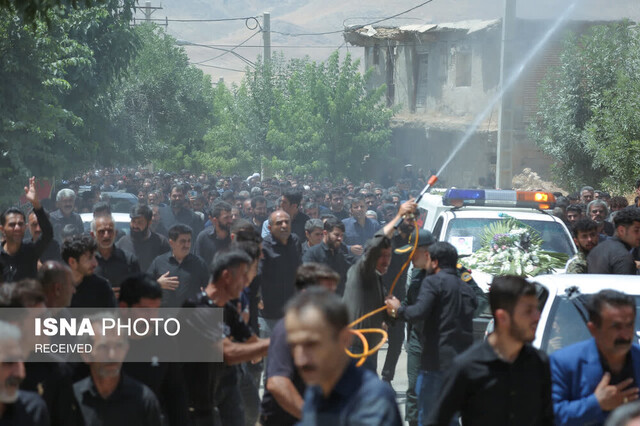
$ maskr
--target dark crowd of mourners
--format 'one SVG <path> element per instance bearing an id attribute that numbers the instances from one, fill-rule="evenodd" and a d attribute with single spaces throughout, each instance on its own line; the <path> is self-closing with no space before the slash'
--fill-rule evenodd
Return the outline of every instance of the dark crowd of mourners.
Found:
<path id="1" fill-rule="evenodd" d="M 151 172 L 144 169 L 98 170 L 58 184 L 48 199 L 40 199 L 34 177 L 24 184 L 25 206 L 5 209 L 0 217 L 2 232 L 0 306 L 58 315 L 68 308 L 140 308 L 221 307 L 224 323 L 191 325 L 202 345 L 153 348 L 149 339 L 99 334 L 85 339 L 108 355 L 84 354 L 81 360 L 51 354 L 50 362 L 35 362 L 32 314 L 15 315 L 0 323 L 0 425 L 266 425 L 403 425 L 392 383 L 403 346 L 407 354 L 408 385 L 404 420 L 410 425 L 485 425 L 590 424 L 627 425 L 639 418 L 640 347 L 635 342 L 636 299 L 619 291 L 603 290 L 588 300 L 588 325 L 593 338 L 547 355 L 531 346 L 540 317 L 536 285 L 520 276 L 496 276 L 485 294 L 458 261 L 457 249 L 421 228 L 415 198 L 426 179 L 407 165 L 399 178 L 357 184 L 293 176 L 264 179 L 257 173 L 246 178 L 204 174 Z M 579 193 L 558 197 L 555 212 L 571 229 L 579 253 L 566 264 L 568 273 L 637 274 L 640 263 L 640 210 L 625 200 L 584 186 Z M 209 351 L 213 344 L 221 346 L 223 362 L 164 362 L 166 350 Z M 494 330 L 485 340 L 473 343 L 473 319 L 484 312 L 493 316 Z M 389 336 L 385 359 L 373 353 L 358 367 L 359 356 L 380 344 L 381 334 L 367 330 L 385 329 Z M 145 362 L 127 361 L 143 348 L 155 354 Z M 411 270 L 404 269 L 411 256 Z"/>

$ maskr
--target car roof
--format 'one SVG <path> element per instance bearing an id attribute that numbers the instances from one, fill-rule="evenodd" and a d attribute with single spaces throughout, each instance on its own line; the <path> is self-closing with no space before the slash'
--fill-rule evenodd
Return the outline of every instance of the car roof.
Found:
<path id="1" fill-rule="evenodd" d="M 522 220 L 534 220 L 541 221 L 558 222 L 560 219 L 554 216 L 538 210 L 525 208 L 486 207 L 465 207 L 449 211 L 446 213 L 455 214 L 456 218 L 487 218 L 504 219 L 506 215 Z"/>
<path id="2" fill-rule="evenodd" d="M 129 199 L 137 201 L 138 200 L 136 195 L 131 193 L 121 192 L 101 192 L 102 195 L 106 195 L 110 198 L 115 199 L 119 198 L 120 199 Z"/>
<path id="3" fill-rule="evenodd" d="M 584 294 L 592 294 L 604 289 L 611 289 L 616 290 L 633 295 L 640 295 L 640 276 L 628 275 L 600 274 L 552 274 L 538 276 L 528 279 L 531 281 L 535 281 L 545 286 L 551 294 L 559 295 L 564 294 L 567 288 L 573 287 L 577 287 L 580 292 Z"/>
<path id="4" fill-rule="evenodd" d="M 130 222 L 131 220 L 129 213 L 118 213 L 114 212 L 111 214 L 115 222 Z M 93 219 L 93 213 L 81 213 L 80 215 L 83 222 L 91 222 Z"/>

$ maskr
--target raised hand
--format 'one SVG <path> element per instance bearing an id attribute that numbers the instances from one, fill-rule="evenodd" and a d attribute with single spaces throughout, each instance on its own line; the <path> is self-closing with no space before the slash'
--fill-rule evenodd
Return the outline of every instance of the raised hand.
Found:
<path id="1" fill-rule="evenodd" d="M 41 207 L 39 199 L 37 194 L 36 187 L 35 183 L 36 181 L 35 177 L 30 177 L 28 186 L 24 186 L 25 196 L 27 201 L 31 203 L 34 209 L 38 209 Z"/>

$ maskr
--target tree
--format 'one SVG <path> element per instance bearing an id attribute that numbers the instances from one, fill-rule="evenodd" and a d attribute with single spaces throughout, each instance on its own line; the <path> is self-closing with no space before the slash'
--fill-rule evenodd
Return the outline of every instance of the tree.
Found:
<path id="1" fill-rule="evenodd" d="M 584 36 L 570 35 L 565 41 L 558 66 L 550 70 L 540 86 L 537 121 L 530 127 L 530 134 L 540 147 L 558 161 L 553 170 L 556 178 L 564 187 L 576 189 L 585 184 L 616 190 L 628 190 L 632 177 L 640 173 L 636 160 L 628 158 L 635 148 L 633 141 L 638 139 L 634 102 L 637 98 L 640 45 L 637 31 L 628 21 L 606 25 L 593 26 Z"/>
<path id="2" fill-rule="evenodd" d="M 214 101 L 214 93 L 209 76 L 190 64 L 184 49 L 176 45 L 176 40 L 154 25 L 145 24 L 135 27 L 141 45 L 127 70 L 127 75 L 113 88 L 116 107 L 111 116 L 116 132 L 112 137 L 119 141 L 118 145 L 128 146 L 128 161 L 152 161 L 160 167 L 172 170 L 187 168 L 196 171 L 202 170 L 204 166 L 200 158 L 201 154 L 206 154 L 204 136 L 212 125 Z M 122 152 L 118 161 L 123 162 Z"/>
<path id="3" fill-rule="evenodd" d="M 0 51 L 3 59 L 0 65 L 0 138 L 0 177 L 4 184 L 0 192 L 0 201 L 12 202 L 23 186 L 25 178 L 32 175 L 51 177 L 64 175 L 69 176 L 95 162 L 100 156 L 107 158 L 109 123 L 105 113 L 110 106 L 109 97 L 104 95 L 110 85 L 118 79 L 135 49 L 135 40 L 129 27 L 127 7 L 132 7 L 134 0 L 106 0 L 102 6 L 88 9 L 57 9 L 48 11 L 46 22 L 40 18 L 28 24 L 17 14 L 9 11 L 0 15 Z"/>
<path id="4" fill-rule="evenodd" d="M 245 129 L 248 133 L 248 147 L 262 156 L 261 163 L 274 173 L 290 172 L 338 177 L 360 178 L 368 174 L 364 158 L 373 158 L 383 152 L 389 143 L 391 132 L 389 125 L 392 113 L 382 102 L 384 86 L 372 91 L 366 89 L 368 74 L 362 75 L 358 72 L 359 63 L 352 61 L 349 54 L 341 61 L 338 52 L 334 52 L 327 61 L 319 63 L 307 59 L 294 59 L 287 62 L 280 56 L 276 56 L 266 65 L 259 61 L 255 70 L 248 72 L 236 97 L 240 112 L 244 111 Z"/>

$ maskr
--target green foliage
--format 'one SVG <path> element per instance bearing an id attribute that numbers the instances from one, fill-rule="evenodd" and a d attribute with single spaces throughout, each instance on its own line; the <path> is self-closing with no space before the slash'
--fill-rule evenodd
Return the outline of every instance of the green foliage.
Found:
<path id="1" fill-rule="evenodd" d="M 108 162 L 121 153 L 109 137 L 111 124 L 107 117 L 112 105 L 108 89 L 123 73 L 137 46 L 136 39 L 126 17 L 134 1 L 105 0 L 100 7 L 74 9 L 61 7 L 45 10 L 48 18 L 25 22 L 19 13 L 5 8 L 0 18 L 0 97 L 0 177 L 4 184 L 0 192 L 0 203 L 13 202 L 23 186 L 27 176 L 52 177 L 71 174 L 94 163 L 100 158 Z"/>
<path id="2" fill-rule="evenodd" d="M 111 117 L 117 130 L 113 137 L 121 147 L 126 147 L 128 155 L 126 159 L 131 162 L 152 160 L 160 167 L 172 170 L 188 168 L 198 172 L 204 167 L 199 158 L 200 154 L 206 152 L 203 137 L 211 126 L 214 103 L 214 93 L 209 77 L 204 75 L 201 70 L 189 64 L 187 55 L 181 47 L 176 46 L 176 40 L 154 25 L 141 25 L 136 27 L 136 34 L 140 41 L 140 46 L 128 69 L 126 77 L 113 90 L 116 106 Z M 122 153 L 118 159 L 123 162 Z"/>
<path id="3" fill-rule="evenodd" d="M 259 62 L 255 70 L 249 71 L 241 86 L 234 93 L 234 105 L 229 104 L 230 98 L 225 99 L 227 113 L 219 111 L 216 124 L 208 136 L 215 142 L 212 156 L 233 152 L 238 173 L 249 173 L 257 170 L 257 163 L 268 173 L 283 174 L 288 172 L 321 176 L 361 178 L 374 173 L 366 168 L 366 159 L 372 159 L 381 154 L 388 145 L 391 133 L 389 123 L 392 113 L 381 102 L 385 87 L 370 92 L 365 89 L 366 77 L 357 72 L 359 64 L 348 55 L 341 61 L 338 52 L 334 52 L 326 62 L 317 63 L 306 58 L 287 61 L 277 55 L 267 64 Z M 211 162 L 223 170 L 230 166 L 223 161 Z M 228 142 L 223 147 L 220 138 Z"/>
<path id="4" fill-rule="evenodd" d="M 557 160 L 554 171 L 556 178 L 564 187 L 576 189 L 585 184 L 617 191 L 626 191 L 640 172 L 638 157 L 638 116 L 637 99 L 640 94 L 638 80 L 640 68 L 640 39 L 637 29 L 628 22 L 594 26 L 585 35 L 578 37 L 571 35 L 565 41 L 558 66 L 550 70 L 540 86 L 539 95 L 539 110 L 537 121 L 530 127 L 530 133 L 541 149 Z"/>

